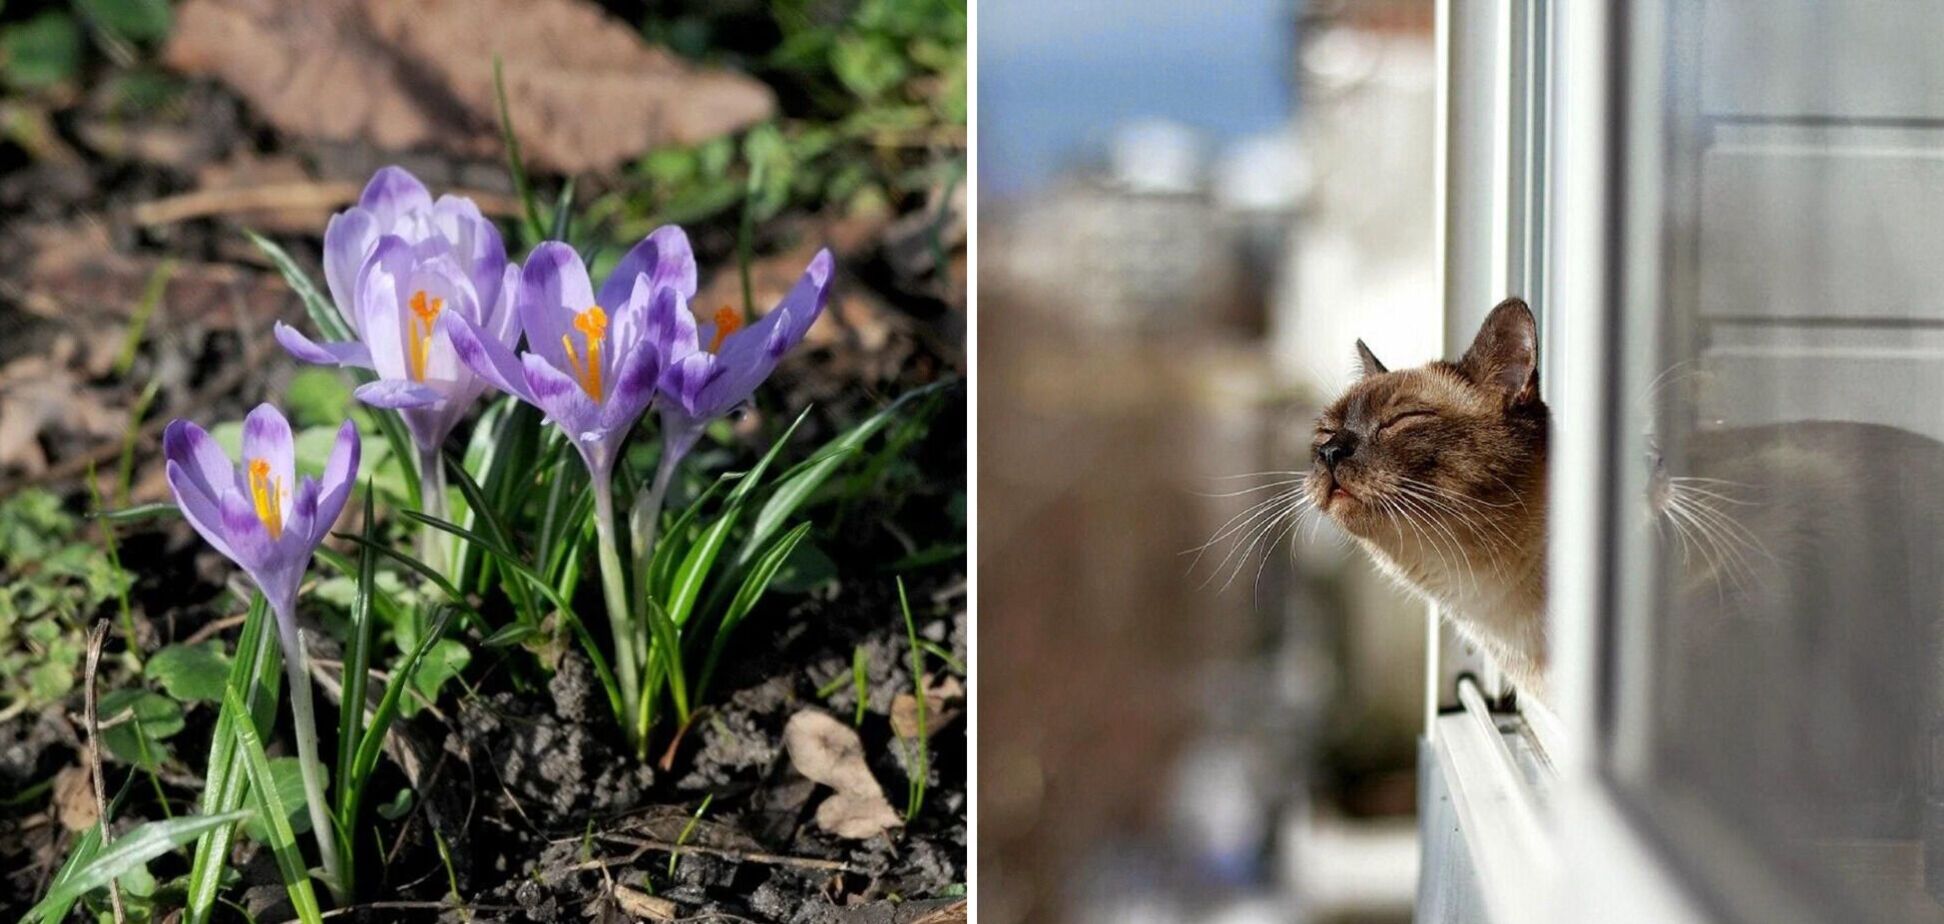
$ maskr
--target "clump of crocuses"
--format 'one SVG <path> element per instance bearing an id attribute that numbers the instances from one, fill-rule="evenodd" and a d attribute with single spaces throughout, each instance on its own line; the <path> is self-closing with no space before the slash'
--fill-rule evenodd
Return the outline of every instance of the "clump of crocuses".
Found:
<path id="1" fill-rule="evenodd" d="M 355 426 L 349 420 L 341 426 L 321 479 L 296 476 L 294 438 L 286 418 L 272 406 L 263 403 L 250 413 L 244 422 L 240 462 L 233 462 L 204 429 L 189 421 L 175 419 L 164 430 L 167 481 L 184 516 L 209 544 L 241 567 L 261 591 L 275 616 L 291 689 L 291 704 L 303 782 L 324 867 L 334 889 L 342 882 L 319 764 L 306 653 L 296 621 L 297 594 L 312 555 L 340 514 L 357 476 L 361 443 Z"/>
<path id="2" fill-rule="evenodd" d="M 697 291 L 696 264 L 687 236 L 679 227 L 665 226 L 651 233 L 628 252 L 596 292 L 581 257 L 565 242 L 545 242 L 533 251 L 520 275 L 516 304 L 528 349 L 519 355 L 466 316 L 454 314 L 441 322 L 460 359 L 485 381 L 541 410 L 578 450 L 591 475 L 603 588 L 616 650 L 616 665 L 626 715 L 635 716 L 649 633 L 633 617 L 617 540 L 611 476 L 620 446 L 652 403 L 661 406 L 665 433 L 661 469 L 633 515 L 637 522 L 655 522 L 672 472 L 709 422 L 745 402 L 787 349 L 800 341 L 826 303 L 833 260 L 822 251 L 784 302 L 755 325 L 738 332 L 740 317 L 727 308 L 700 332 L 688 304 Z M 652 555 L 653 529 L 636 529 L 638 563 Z"/>
<path id="3" fill-rule="evenodd" d="M 645 573 L 669 479 L 710 422 L 745 404 L 787 351 L 801 341 L 826 304 L 834 268 L 829 252 L 819 252 L 786 298 L 753 324 L 727 306 L 699 326 L 689 307 L 697 292 L 697 264 L 683 230 L 661 227 L 633 246 L 596 290 L 581 255 L 562 241 L 539 244 L 522 266 L 509 261 L 499 230 L 466 198 L 447 195 L 434 200 L 423 184 L 402 169 L 388 166 L 373 177 L 356 206 L 334 216 L 326 229 L 323 261 L 329 294 L 352 337 L 343 341 L 317 340 L 279 322 L 274 336 L 297 359 L 369 371 L 355 397 L 374 408 L 398 414 L 413 442 L 428 523 L 445 519 L 442 446 L 487 388 L 497 389 L 539 408 L 581 455 L 592 482 L 600 564 L 628 733 L 640 737 L 641 667 L 650 653 L 648 632 L 634 618 L 618 544 L 612 480 L 621 449 L 642 419 L 657 410 L 663 446 L 659 468 L 632 510 L 637 574 Z M 355 426 L 344 423 L 321 479 L 296 477 L 292 430 L 278 410 L 263 404 L 245 420 L 241 462 L 232 462 L 201 427 L 177 419 L 165 431 L 168 481 L 185 516 L 212 546 L 244 568 L 275 612 L 289 676 L 300 763 L 326 876 L 342 883 L 318 758 L 304 645 L 296 621 L 298 593 L 313 553 L 338 517 L 357 477 L 360 442 Z M 444 565 L 429 537 L 421 556 L 435 573 Z"/>

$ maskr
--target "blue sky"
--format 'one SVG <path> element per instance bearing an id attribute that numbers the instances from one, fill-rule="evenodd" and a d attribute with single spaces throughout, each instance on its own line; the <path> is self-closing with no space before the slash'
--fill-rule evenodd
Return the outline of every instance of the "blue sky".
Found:
<path id="1" fill-rule="evenodd" d="M 1290 82 L 1297 0 L 1209 0 L 1203 3 L 1144 0 L 981 0 L 979 7 L 980 178 L 982 195 L 1009 196 L 1032 190 L 1071 165 L 1097 162 L 1114 127 L 1132 119 L 1161 116 L 1194 126 L 1216 142 L 1272 129 L 1284 123 L 1293 104 Z"/>

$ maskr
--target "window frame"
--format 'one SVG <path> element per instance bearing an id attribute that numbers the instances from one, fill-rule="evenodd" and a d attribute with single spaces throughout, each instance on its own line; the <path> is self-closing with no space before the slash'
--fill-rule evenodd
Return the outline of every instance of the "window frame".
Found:
<path id="1" fill-rule="evenodd" d="M 1616 697 L 1648 694 L 1619 682 L 1628 660 L 1648 648 L 1652 626 L 1622 626 L 1616 546 L 1625 480 L 1619 463 L 1622 371 L 1659 342 L 1661 175 L 1665 152 L 1660 68 L 1635 65 L 1659 59 L 1667 33 L 1661 4 L 1568 4 L 1545 0 L 1440 0 L 1437 11 L 1441 82 L 1438 109 L 1439 252 L 1447 348 L 1462 349 L 1484 313 L 1506 293 L 1525 296 L 1541 322 L 1542 384 L 1553 412 L 1549 600 L 1553 708 L 1529 702 L 1518 716 L 1492 712 L 1484 694 L 1500 693 L 1494 673 L 1460 661 L 1434 610 L 1427 617 L 1426 751 L 1419 766 L 1465 840 L 1459 875 L 1479 893 L 1478 906 L 1447 915 L 1504 922 L 1577 921 L 1695 924 L 1710 920 L 1644 814 L 1631 805 L 1610 771 L 1614 761 L 1627 759 L 1616 724 Z M 1426 876 L 1450 876 L 1451 858 L 1435 858 L 1427 835 Z M 1452 679 L 1475 669 L 1484 684 L 1467 689 Z"/>
<path id="2" fill-rule="evenodd" d="M 1568 902 L 1579 919 L 1592 922 L 1649 920 L 1693 924 L 1711 920 L 1645 814 L 1631 804 L 1614 772 L 1616 764 L 1639 760 L 1642 737 L 1619 726 L 1623 717 L 1644 715 L 1648 685 L 1632 682 L 1651 643 L 1652 625 L 1620 620 L 1636 588 L 1620 580 L 1621 510 L 1630 485 L 1621 430 L 1628 424 L 1621 392 L 1625 371 L 1649 360 L 1661 337 L 1659 304 L 1665 283 L 1661 223 L 1666 159 L 1665 97 L 1666 3 L 1559 4 L 1553 37 L 1555 45 L 1551 275 L 1558 305 L 1573 306 L 1570 315 L 1557 314 L 1548 342 L 1556 359 L 1554 369 L 1549 600 L 1554 686 L 1562 723 L 1570 732 L 1555 751 L 1561 772 L 1555 811 L 1564 876 L 1555 885 L 1555 902 Z"/>

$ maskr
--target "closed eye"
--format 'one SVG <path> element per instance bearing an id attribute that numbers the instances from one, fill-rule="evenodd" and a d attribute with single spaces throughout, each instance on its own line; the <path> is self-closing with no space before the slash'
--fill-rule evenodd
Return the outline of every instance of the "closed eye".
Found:
<path id="1" fill-rule="evenodd" d="M 1384 421 L 1380 426 L 1379 431 L 1387 430 L 1403 422 L 1414 419 L 1435 417 L 1437 412 L 1427 409 L 1414 409 L 1395 414 Z"/>
<path id="2" fill-rule="evenodd" d="M 1319 427 L 1315 432 L 1312 444 L 1319 445 L 1334 437 L 1336 432 L 1334 429 Z"/>

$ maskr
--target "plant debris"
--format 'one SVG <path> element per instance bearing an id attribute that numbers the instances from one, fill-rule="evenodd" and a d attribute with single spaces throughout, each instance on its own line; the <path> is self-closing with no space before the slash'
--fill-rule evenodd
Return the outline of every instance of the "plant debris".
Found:
<path id="1" fill-rule="evenodd" d="M 684 63 L 586 0 L 473 0 L 464 4 L 426 0 L 319 0 L 297 4 L 263 0 L 188 0 L 178 10 L 178 25 L 164 52 L 165 62 L 189 74 L 218 76 L 244 96 L 273 126 L 292 135 L 337 141 L 362 140 L 388 149 L 437 148 L 460 156 L 491 157 L 499 147 L 493 76 L 493 60 L 503 60 L 509 111 L 533 165 L 563 172 L 606 169 L 653 147 L 705 141 L 755 124 L 773 114 L 775 97 L 764 84 L 746 76 Z"/>
<path id="2" fill-rule="evenodd" d="M 859 840 L 871 838 L 903 823 L 887 801 L 866 760 L 861 739 L 853 729 L 820 710 L 805 709 L 792 716 L 785 731 L 785 743 L 793 766 L 803 775 L 836 791 L 817 808 L 816 823 L 823 829 L 844 838 Z"/>

